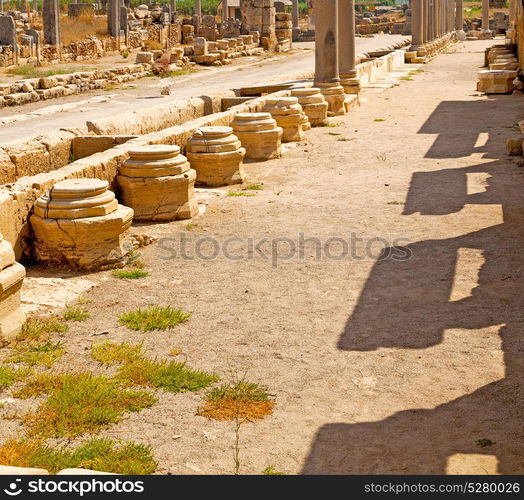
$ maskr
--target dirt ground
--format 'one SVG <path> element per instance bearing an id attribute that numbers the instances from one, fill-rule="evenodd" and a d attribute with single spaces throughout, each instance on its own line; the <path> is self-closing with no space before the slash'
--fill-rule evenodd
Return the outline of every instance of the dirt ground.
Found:
<path id="1" fill-rule="evenodd" d="M 68 352 L 57 365 L 65 369 L 105 371 L 88 357 L 92 341 L 143 342 L 148 356 L 167 357 L 177 347 L 191 367 L 214 372 L 227 381 L 235 374 L 268 387 L 276 397 L 275 413 L 262 421 L 241 425 L 240 473 L 259 473 L 269 464 L 286 473 L 365 473 L 369 474 L 524 473 L 522 390 L 523 359 L 522 254 L 524 173 L 521 160 L 505 156 L 505 139 L 519 136 L 513 125 L 524 116 L 524 97 L 515 95 L 485 96 L 475 92 L 476 76 L 489 40 L 463 43 L 424 66 L 424 71 L 390 89 L 365 89 L 359 107 L 334 121 L 338 126 L 311 130 L 305 141 L 289 149 L 282 159 L 245 165 L 251 182 L 263 183 L 264 189 L 249 197 L 227 197 L 228 188 L 209 193 L 207 211 L 188 226 L 186 222 L 137 226 L 137 230 L 156 236 L 158 242 L 140 251 L 151 277 L 131 282 L 112 278 L 108 272 L 88 276 L 99 284 L 86 294 L 92 318 L 72 327 L 66 338 Z M 233 468 L 234 425 L 229 422 L 213 422 L 195 414 L 202 400 L 199 392 L 174 395 L 159 392 L 159 403 L 102 432 L 103 436 L 151 444 L 162 474 L 231 473 Z M 116 323 L 119 313 L 148 305 L 173 305 L 193 314 L 189 321 L 169 331 L 138 334 Z M 4 420 L 0 428 L 0 441 L 17 432 L 17 421 Z M 180 256 L 182 234 L 186 239 L 186 259 Z M 302 256 L 299 251 L 301 232 L 307 240 Z M 27 401 L 12 405 L 21 412 Z M 216 242 L 222 250 L 213 258 Z M 35 268 L 31 275 L 46 274 Z M 323 246 L 318 256 L 316 240 Z"/>

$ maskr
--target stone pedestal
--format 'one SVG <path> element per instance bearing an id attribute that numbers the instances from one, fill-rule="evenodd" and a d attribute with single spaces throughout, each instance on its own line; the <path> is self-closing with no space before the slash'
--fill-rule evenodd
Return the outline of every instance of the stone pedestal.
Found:
<path id="1" fill-rule="evenodd" d="M 355 9 L 354 0 L 344 0 L 339 2 L 338 7 L 338 34 L 339 38 L 338 42 L 339 70 L 340 82 L 346 94 L 358 94 L 360 91 L 360 86 L 355 67 L 356 63 L 355 38 Z"/>
<path id="2" fill-rule="evenodd" d="M 266 160 L 274 158 L 279 158 L 281 155 L 281 142 L 283 133 L 283 129 L 277 126 L 276 120 L 272 118 L 270 113 L 238 113 L 235 117 L 231 124 L 234 132 L 246 150 L 245 158 L 255 160 Z"/>
<path id="3" fill-rule="evenodd" d="M 180 154 L 179 146 L 161 145 L 152 145 L 129 151 L 130 158 L 119 169 L 119 174 L 116 178 L 122 203 L 134 210 L 134 219 L 139 220 L 147 220 L 164 221 L 193 218 L 198 212 L 198 205 L 194 196 L 194 186 L 196 178 L 196 172 L 191 169 L 186 157 Z"/>
<path id="4" fill-rule="evenodd" d="M 25 268 L 21 265 L 15 262 L 15 256 L 11 244 L 4 239 L 0 233 L 0 340 L 10 340 L 15 338 L 21 332 L 22 326 L 25 320 L 25 316 L 20 307 L 20 292 L 25 276 Z"/>
<path id="5" fill-rule="evenodd" d="M 345 108 L 344 104 L 345 100 L 345 95 L 344 88 L 338 83 L 331 83 L 315 82 L 315 87 L 319 88 L 326 101 L 328 104 L 328 116 L 336 116 L 345 114 Z"/>
<path id="6" fill-rule="evenodd" d="M 279 97 L 266 99 L 263 111 L 270 113 L 277 123 L 283 129 L 282 142 L 298 142 L 304 139 L 304 133 L 302 125 L 304 113 L 296 97 Z"/>
<path id="7" fill-rule="evenodd" d="M 125 231 L 130 227 L 133 217 L 133 209 L 118 204 L 114 194 L 108 190 L 108 182 L 97 179 L 71 179 L 56 183 L 48 192 L 36 200 L 33 214 L 30 219 L 35 238 L 35 252 L 38 262 L 51 266 L 64 266 L 87 270 L 97 270 L 123 266 L 127 255 L 133 248 L 125 238 Z"/>
<path id="8" fill-rule="evenodd" d="M 187 158 L 197 174 L 196 180 L 197 184 L 213 187 L 242 183 L 244 178 L 242 162 L 246 152 L 231 127 L 217 126 L 199 128 L 187 143 Z"/>
<path id="9" fill-rule="evenodd" d="M 308 119 L 311 126 L 326 126 L 328 122 L 328 104 L 326 101 L 319 88 L 313 87 L 312 88 L 294 89 L 291 91 L 291 95 L 297 99 Z"/>
<path id="10" fill-rule="evenodd" d="M 479 80 L 477 86 L 478 91 L 488 94 L 498 94 L 511 93 L 514 89 L 513 81 L 517 76 L 517 71 L 509 70 L 483 70 L 478 73 Z"/>

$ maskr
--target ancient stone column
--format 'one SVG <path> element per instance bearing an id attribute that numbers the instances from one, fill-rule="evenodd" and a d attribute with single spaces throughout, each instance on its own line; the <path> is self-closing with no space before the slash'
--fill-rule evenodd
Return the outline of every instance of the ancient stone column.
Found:
<path id="1" fill-rule="evenodd" d="M 201 5 L 201 0 L 195 0 L 194 7 L 194 13 L 195 15 L 200 17 L 202 16 Z"/>
<path id="2" fill-rule="evenodd" d="M 281 142 L 283 133 L 283 129 L 277 125 L 276 120 L 272 118 L 271 114 L 266 112 L 260 112 L 256 113 L 237 113 L 231 124 L 234 133 L 241 142 L 246 151 L 245 159 L 260 160 L 266 160 L 274 158 L 279 158 L 281 155 Z"/>
<path id="3" fill-rule="evenodd" d="M 328 105 L 320 91 L 320 89 L 313 87 L 306 88 L 292 89 L 291 94 L 292 97 L 296 97 L 303 110 L 306 115 L 311 126 L 326 126 L 328 122 L 327 117 Z"/>
<path id="4" fill-rule="evenodd" d="M 299 4 L 298 0 L 292 0 L 292 20 L 293 37 L 295 38 L 299 35 L 300 31 L 299 24 Z"/>
<path id="5" fill-rule="evenodd" d="M 17 64 L 18 60 L 18 48 L 16 36 L 16 24 L 13 17 L 9 16 L 0 16 L 0 45 L 6 45 L 12 46 L 13 50 L 14 63 Z"/>
<path id="6" fill-rule="evenodd" d="M 332 115 L 340 115 L 345 113 L 344 106 L 345 95 L 343 87 L 340 85 L 339 70 L 339 60 L 337 43 L 338 35 L 338 15 L 337 0 L 315 0 L 316 25 L 315 46 L 315 86 L 321 89 L 321 91 L 329 105 L 329 110 Z"/>
<path id="7" fill-rule="evenodd" d="M 272 117 L 276 120 L 277 125 L 283 129 L 282 142 L 298 142 L 304 139 L 304 131 L 303 124 L 305 115 L 297 97 L 279 97 L 275 98 L 267 98 L 262 111 L 270 113 Z"/>
<path id="8" fill-rule="evenodd" d="M 354 0 L 339 0 L 338 9 L 338 32 L 339 38 L 338 43 L 339 67 L 340 83 L 343 87 L 346 94 L 358 94 L 360 90 L 359 81 L 356 76 L 355 63 L 355 9 Z"/>
<path id="9" fill-rule="evenodd" d="M 120 0 L 108 0 L 107 9 L 107 19 L 108 29 L 109 35 L 116 38 L 120 36 Z"/>
<path id="10" fill-rule="evenodd" d="M 486 32 L 490 32 L 489 25 L 489 0 L 483 0 L 482 3 L 482 31 Z"/>
<path id="11" fill-rule="evenodd" d="M 43 14 L 44 40 L 47 44 L 59 46 L 61 42 L 60 39 L 60 11 L 59 0 L 43 0 Z"/>
<path id="12" fill-rule="evenodd" d="M 33 8 L 34 12 L 38 12 L 38 0 L 33 0 Z"/>
<path id="13" fill-rule="evenodd" d="M 411 8 L 412 14 L 411 18 L 412 30 L 412 44 L 410 50 L 419 52 L 422 49 L 424 41 L 424 0 L 411 0 Z"/>

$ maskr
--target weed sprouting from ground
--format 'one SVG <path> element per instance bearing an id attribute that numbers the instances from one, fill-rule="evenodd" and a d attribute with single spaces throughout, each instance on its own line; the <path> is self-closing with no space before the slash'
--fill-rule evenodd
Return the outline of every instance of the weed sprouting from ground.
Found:
<path id="1" fill-rule="evenodd" d="M 0 366 L 0 391 L 5 389 L 9 387 L 13 384 L 17 382 L 21 381 L 30 374 L 30 370 L 23 368 L 15 368 L 7 366 Z"/>
<path id="2" fill-rule="evenodd" d="M 263 185 L 256 183 L 252 183 L 254 184 L 248 184 L 246 187 L 247 190 L 251 190 L 258 191 L 263 190 Z"/>
<path id="3" fill-rule="evenodd" d="M 54 342 L 47 340 L 49 341 L 42 342 L 20 343 L 15 346 L 15 351 L 9 360 L 15 363 L 23 363 L 29 366 L 42 365 L 49 368 L 64 354 L 65 350 L 63 342 Z"/>
<path id="4" fill-rule="evenodd" d="M 171 328 L 188 320 L 192 314 L 185 313 L 168 305 L 167 307 L 152 307 L 148 309 L 132 311 L 123 314 L 119 316 L 119 322 L 132 330 L 137 330 L 145 332 L 153 330 L 159 330 Z"/>
<path id="5" fill-rule="evenodd" d="M 134 345 L 126 343 L 117 344 L 108 341 L 100 344 L 93 344 L 91 347 L 91 354 L 93 358 L 102 364 L 107 365 L 112 365 L 124 363 L 130 363 L 141 358 L 142 354 L 142 344 Z"/>
<path id="6" fill-rule="evenodd" d="M 43 468 L 54 474 L 61 470 L 68 468 L 85 468 L 105 472 L 132 475 L 144 475 L 153 473 L 158 466 L 153 457 L 149 446 L 132 442 L 122 443 L 108 439 L 92 439 L 76 448 L 61 447 L 59 448 L 51 447 L 38 440 L 22 439 L 13 439 L 0 446 L 0 463 L 11 466 L 24 467 Z"/>
<path id="7" fill-rule="evenodd" d="M 88 319 L 91 315 L 81 307 L 77 306 L 67 306 L 65 311 L 63 315 L 63 319 L 67 321 L 82 322 Z"/>
<path id="8" fill-rule="evenodd" d="M 125 364 L 121 367 L 117 374 L 117 379 L 127 386 L 136 386 L 160 388 L 168 392 L 176 393 L 185 392 L 194 392 L 205 388 L 219 379 L 216 375 L 200 371 L 192 370 L 186 367 L 185 363 L 179 363 L 172 361 L 157 361 L 144 359 L 140 359 L 131 363 Z"/>
<path id="9" fill-rule="evenodd" d="M 208 418 L 218 420 L 234 420 L 238 417 L 241 422 L 250 421 L 261 419 L 272 413 L 275 404 L 273 400 L 273 396 L 268 392 L 267 388 L 241 380 L 237 382 L 229 384 L 224 384 L 209 391 L 204 397 L 205 401 L 204 405 L 199 409 L 199 414 Z"/>
<path id="10" fill-rule="evenodd" d="M 377 122 L 383 122 L 386 120 L 382 118 L 377 118 L 372 121 Z"/>
<path id="11" fill-rule="evenodd" d="M 267 466 L 262 472 L 263 475 L 285 475 L 285 473 L 283 472 L 278 472 L 275 468 L 274 466 L 270 465 L 271 466 Z"/>
<path id="12" fill-rule="evenodd" d="M 27 414 L 23 417 L 23 423 L 28 426 L 29 435 L 47 437 L 73 437 L 88 433 L 94 433 L 111 424 L 123 420 L 125 412 L 133 412 L 152 406 L 156 401 L 155 397 L 148 392 L 140 390 L 123 389 L 116 381 L 104 376 L 95 376 L 89 373 L 76 373 L 72 374 L 59 374 L 46 378 L 34 393 L 48 392 L 49 396 L 35 411 Z"/>
<path id="13" fill-rule="evenodd" d="M 17 341 L 44 340 L 48 339 L 51 333 L 64 333 L 68 331 L 69 327 L 58 319 L 53 317 L 45 318 L 32 317 L 27 319 L 22 328 L 22 331 L 17 338 Z"/>
<path id="14" fill-rule="evenodd" d="M 251 197 L 255 196 L 255 193 L 250 193 L 242 191 L 229 191 L 227 195 L 231 197 Z"/>
<path id="15" fill-rule="evenodd" d="M 149 272 L 148 272 L 138 269 L 129 271 L 121 270 L 115 270 L 112 272 L 112 276 L 119 279 L 138 279 L 142 278 L 147 277 L 149 276 Z"/>

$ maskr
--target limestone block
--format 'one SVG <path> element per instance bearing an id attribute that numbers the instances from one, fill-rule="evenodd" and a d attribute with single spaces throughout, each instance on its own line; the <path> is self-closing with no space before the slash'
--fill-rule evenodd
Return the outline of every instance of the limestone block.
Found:
<path id="1" fill-rule="evenodd" d="M 290 96 L 297 97 L 298 101 L 307 117 L 311 126 L 323 126 L 327 125 L 328 117 L 327 115 L 328 111 L 328 104 L 324 98 L 319 88 L 315 87 L 299 89 L 292 89 Z"/>
<path id="2" fill-rule="evenodd" d="M 15 262 L 15 257 L 13 249 L 10 243 L 3 239 L 2 233 L 0 236 L 0 340 L 9 340 L 14 338 L 20 333 L 23 324 L 25 320 L 25 316 L 20 307 L 20 292 L 25 275 L 25 268 L 21 265 Z"/>
<path id="3" fill-rule="evenodd" d="M 112 192 L 108 191 L 108 182 L 97 179 L 79 178 L 57 182 L 46 194 L 36 200 L 34 212 L 30 219 L 35 239 L 35 254 L 38 261 L 49 266 L 67 266 L 87 270 L 103 269 L 122 266 L 132 247 L 125 237 L 125 231 L 130 227 L 133 216 L 133 209 L 118 204 Z"/>
<path id="4" fill-rule="evenodd" d="M 303 140 L 304 136 L 304 132 L 302 126 L 304 114 L 297 97 L 278 97 L 276 98 L 270 98 L 266 99 L 263 109 L 264 112 L 269 112 L 276 121 L 278 126 L 283 128 L 282 142 L 297 142 Z"/>
<path id="5" fill-rule="evenodd" d="M 10 157 L 4 149 L 0 149 L 0 184 L 10 183 L 16 181 L 16 168 Z"/>
<path id="6" fill-rule="evenodd" d="M 129 151 L 130 158 L 119 168 L 119 174 L 116 178 L 120 193 L 122 202 L 134 209 L 134 218 L 138 220 L 164 220 L 187 219 L 195 216 L 198 212 L 198 207 L 194 194 L 194 186 L 196 178 L 196 172 L 190 168 L 190 164 L 184 156 L 180 154 L 179 146 L 153 145 L 134 149 Z"/>
<path id="7" fill-rule="evenodd" d="M 336 83 L 315 82 L 315 86 L 320 88 L 321 92 L 328 103 L 328 112 L 329 116 L 336 116 L 345 114 L 345 108 L 344 104 L 345 98 L 344 88 L 340 85 Z"/>
<path id="8" fill-rule="evenodd" d="M 136 55 L 136 60 L 134 61 L 138 64 L 139 63 L 153 64 L 154 61 L 154 57 L 152 52 L 138 52 Z"/>
<path id="9" fill-rule="evenodd" d="M 39 79 L 39 88 L 42 89 L 49 89 L 54 87 L 58 85 L 58 82 L 56 78 L 48 77 L 43 77 Z"/>
<path id="10" fill-rule="evenodd" d="M 16 169 L 16 178 L 37 174 L 43 171 L 49 171 L 51 163 L 50 155 L 46 147 L 40 142 L 34 139 L 23 142 L 5 145 L 3 149 L 9 156 Z"/>
<path id="11" fill-rule="evenodd" d="M 194 51 L 194 55 L 197 56 L 206 55 L 208 52 L 208 43 L 206 39 L 202 37 L 196 37 L 193 42 Z"/>
<path id="12" fill-rule="evenodd" d="M 245 159 L 262 160 L 266 160 L 274 158 L 279 158 L 281 155 L 281 142 L 283 133 L 283 129 L 277 126 L 276 120 L 272 118 L 270 113 L 262 113 L 237 113 L 231 124 L 234 132 L 241 142 L 246 151 Z"/>
<path id="13" fill-rule="evenodd" d="M 522 145 L 523 140 L 520 138 L 516 139 L 507 139 L 506 142 L 506 149 L 509 155 L 514 156 L 519 156 L 523 154 L 523 143 Z"/>
<path id="14" fill-rule="evenodd" d="M 197 173 L 197 184 L 216 187 L 244 182 L 244 174 L 242 162 L 246 152 L 238 138 L 234 135 L 231 127 L 221 126 L 214 126 L 210 127 L 201 127 L 196 130 L 186 146 L 188 160 Z"/>
<path id="15" fill-rule="evenodd" d="M 0 475 L 11 475 L 15 476 L 28 475 L 49 475 L 49 472 L 47 470 L 38 468 L 28 468 L 22 467 L 8 466 L 0 465 Z"/>
<path id="16" fill-rule="evenodd" d="M 511 70 L 483 70 L 478 73 L 479 81 L 476 89 L 487 94 L 511 93 L 514 89 L 513 81 L 517 76 L 517 71 Z"/>

